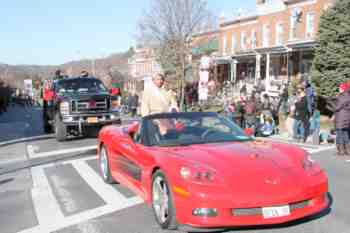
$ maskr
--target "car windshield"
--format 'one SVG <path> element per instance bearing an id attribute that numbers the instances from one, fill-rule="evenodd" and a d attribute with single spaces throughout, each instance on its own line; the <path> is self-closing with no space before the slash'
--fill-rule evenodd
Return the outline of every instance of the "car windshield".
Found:
<path id="1" fill-rule="evenodd" d="M 224 142 L 253 140 L 252 138 L 246 135 L 243 130 L 231 121 L 226 118 L 214 113 L 175 113 L 173 114 L 161 114 L 150 117 L 145 122 L 146 126 L 145 128 L 146 132 L 145 136 L 147 137 L 150 146 L 184 146 L 194 144 L 213 143 Z"/>
<path id="2" fill-rule="evenodd" d="M 106 88 L 101 81 L 97 79 L 85 78 L 71 78 L 73 79 L 68 79 L 60 80 L 55 83 L 55 91 L 61 94 L 69 93 L 73 93 L 80 92 L 78 93 L 91 92 L 102 92 L 100 91 L 106 92 L 107 90 Z"/>

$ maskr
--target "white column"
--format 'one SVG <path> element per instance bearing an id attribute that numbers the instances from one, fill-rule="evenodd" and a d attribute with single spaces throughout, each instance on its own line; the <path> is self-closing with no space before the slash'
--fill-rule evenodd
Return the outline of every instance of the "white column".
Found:
<path id="1" fill-rule="evenodd" d="M 233 59 L 233 61 L 232 59 L 230 65 L 231 67 L 231 81 L 235 82 L 237 77 L 237 60 Z"/>
<path id="2" fill-rule="evenodd" d="M 256 60 L 255 75 L 255 82 L 256 84 L 258 80 L 261 79 L 261 70 L 260 72 L 261 64 L 261 54 L 256 54 Z"/>

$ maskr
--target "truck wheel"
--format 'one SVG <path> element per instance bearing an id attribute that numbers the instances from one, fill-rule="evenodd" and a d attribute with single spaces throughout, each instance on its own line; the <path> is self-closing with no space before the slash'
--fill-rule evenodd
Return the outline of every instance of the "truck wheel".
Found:
<path id="1" fill-rule="evenodd" d="M 43 101 L 43 120 L 44 132 L 47 133 L 51 133 L 53 132 L 53 128 L 49 121 L 48 109 L 47 102 L 45 101 Z"/>
<path id="2" fill-rule="evenodd" d="M 63 123 L 60 118 L 58 114 L 57 114 L 55 118 L 55 130 L 56 140 L 59 141 L 65 141 L 67 137 L 67 128 Z"/>

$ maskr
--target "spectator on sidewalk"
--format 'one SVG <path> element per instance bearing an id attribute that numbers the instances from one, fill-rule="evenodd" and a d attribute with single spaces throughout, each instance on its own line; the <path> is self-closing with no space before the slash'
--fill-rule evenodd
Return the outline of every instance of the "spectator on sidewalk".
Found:
<path id="1" fill-rule="evenodd" d="M 315 146 L 316 145 L 320 144 L 320 116 L 321 118 L 320 111 L 317 109 L 315 109 L 310 119 L 310 133 L 312 136 L 312 142 Z"/>
<path id="2" fill-rule="evenodd" d="M 346 155 L 350 155 L 350 146 L 349 133 L 348 133 L 350 126 L 350 88 L 346 83 L 342 83 L 339 87 L 339 94 L 337 97 L 336 106 L 334 115 L 336 134 L 336 139 L 337 155 L 340 156 Z"/>
<path id="3" fill-rule="evenodd" d="M 298 99 L 296 103 L 295 104 L 295 111 L 294 118 L 295 118 L 293 130 L 294 132 L 293 134 L 295 139 L 299 141 L 306 142 L 306 140 L 309 134 L 309 113 L 307 103 L 307 101 L 304 88 L 303 87 L 299 87 L 297 91 L 297 95 Z"/>
<path id="4" fill-rule="evenodd" d="M 136 115 L 137 111 L 138 104 L 139 100 L 139 98 L 135 91 L 134 90 L 128 98 L 127 102 L 129 109 L 131 113 L 131 116 L 134 117 Z"/>

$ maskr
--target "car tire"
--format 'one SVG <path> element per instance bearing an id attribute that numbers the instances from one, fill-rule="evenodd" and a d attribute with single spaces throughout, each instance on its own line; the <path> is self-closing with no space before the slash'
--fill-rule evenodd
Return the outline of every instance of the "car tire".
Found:
<path id="1" fill-rule="evenodd" d="M 109 158 L 108 153 L 105 147 L 106 146 L 101 146 L 99 157 L 99 163 L 100 173 L 102 178 L 104 182 L 108 184 L 111 184 L 116 183 L 111 175 L 109 163 Z"/>
<path id="2" fill-rule="evenodd" d="M 176 212 L 173 200 L 173 195 L 168 182 L 164 174 L 160 169 L 154 173 L 152 180 L 152 187 L 151 191 L 152 195 L 152 207 L 155 218 L 158 223 L 162 229 L 166 229 L 173 230 L 177 229 Z"/>
<path id="3" fill-rule="evenodd" d="M 65 141 L 67 138 L 67 129 L 66 125 L 64 125 L 60 118 L 59 114 L 56 114 L 55 121 L 55 132 L 56 140 L 60 142 L 63 141 Z"/>

